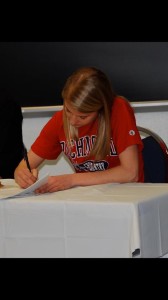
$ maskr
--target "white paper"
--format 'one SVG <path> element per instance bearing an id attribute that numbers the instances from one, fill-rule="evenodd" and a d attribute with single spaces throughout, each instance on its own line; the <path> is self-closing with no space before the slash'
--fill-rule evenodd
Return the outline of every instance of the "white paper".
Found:
<path id="1" fill-rule="evenodd" d="M 20 188 L 15 182 L 14 179 L 2 179 L 1 182 L 4 186 L 5 187 L 0 188 L 0 200 L 5 199 L 6 199 L 29 196 L 34 195 L 35 195 L 34 191 L 41 186 L 46 183 L 47 183 L 49 175 L 48 173 L 47 173 L 33 184 L 27 188 L 25 189 Z"/>

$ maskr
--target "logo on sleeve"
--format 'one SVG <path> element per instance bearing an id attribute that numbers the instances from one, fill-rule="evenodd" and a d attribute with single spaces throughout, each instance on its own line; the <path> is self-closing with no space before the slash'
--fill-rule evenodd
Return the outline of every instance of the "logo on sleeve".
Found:
<path id="1" fill-rule="evenodd" d="M 134 134 L 135 136 L 135 131 L 134 130 L 130 130 L 129 133 L 129 135 L 133 136 Z"/>

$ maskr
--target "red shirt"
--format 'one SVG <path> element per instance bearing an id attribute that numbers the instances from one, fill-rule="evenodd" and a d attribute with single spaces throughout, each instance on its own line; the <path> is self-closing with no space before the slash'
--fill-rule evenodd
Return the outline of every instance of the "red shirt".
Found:
<path id="1" fill-rule="evenodd" d="M 133 110 L 129 102 L 121 97 L 115 97 L 111 113 L 111 136 L 110 153 L 103 160 L 95 161 L 94 157 L 90 158 L 88 157 L 93 143 L 96 137 L 97 127 L 97 119 L 92 123 L 82 127 L 78 128 L 79 137 L 78 141 L 72 141 L 73 145 L 69 148 L 66 141 L 63 125 L 63 111 L 56 112 L 44 127 L 32 146 L 32 151 L 42 158 L 50 160 L 57 158 L 62 151 L 66 154 L 72 164 L 77 172 L 98 171 L 102 171 L 111 168 L 120 164 L 119 157 L 118 155 L 131 145 L 138 145 L 139 161 L 139 182 L 144 182 L 143 161 L 142 154 L 143 144 L 137 128 Z"/>

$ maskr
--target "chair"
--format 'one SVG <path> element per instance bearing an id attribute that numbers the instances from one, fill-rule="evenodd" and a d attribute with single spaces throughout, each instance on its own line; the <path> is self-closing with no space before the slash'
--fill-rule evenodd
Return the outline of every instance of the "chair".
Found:
<path id="1" fill-rule="evenodd" d="M 158 183 L 167 183 L 168 181 L 168 147 L 160 136 L 151 130 L 144 128 L 140 126 L 137 126 L 143 141 L 144 147 L 142 152 L 144 161 L 144 168 L 145 182 Z"/>

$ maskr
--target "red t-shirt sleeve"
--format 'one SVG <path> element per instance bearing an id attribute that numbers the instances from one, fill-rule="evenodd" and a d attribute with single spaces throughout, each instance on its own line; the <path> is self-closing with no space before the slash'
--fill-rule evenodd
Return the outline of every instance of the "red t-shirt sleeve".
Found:
<path id="1" fill-rule="evenodd" d="M 34 143 L 32 144 L 31 148 L 34 153 L 43 158 L 48 160 L 52 159 L 56 159 L 62 151 L 62 148 L 60 142 L 59 135 L 60 133 L 63 129 L 63 124 L 62 111 L 58 112 L 56 112 L 43 128 Z"/>
<path id="2" fill-rule="evenodd" d="M 136 122 L 134 113 L 133 109 L 130 104 L 127 100 L 121 97 L 117 97 L 114 102 L 114 104 L 112 110 L 112 120 L 111 118 L 112 126 L 112 137 L 118 154 L 119 154 L 125 150 L 129 146 L 137 144 L 140 152 L 143 148 L 143 144 L 138 130 L 136 126 Z"/>

